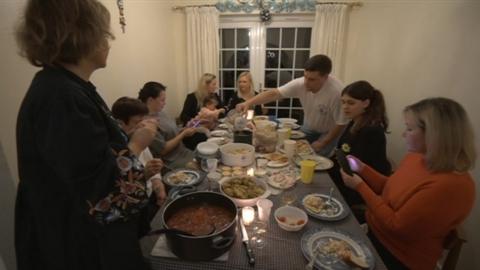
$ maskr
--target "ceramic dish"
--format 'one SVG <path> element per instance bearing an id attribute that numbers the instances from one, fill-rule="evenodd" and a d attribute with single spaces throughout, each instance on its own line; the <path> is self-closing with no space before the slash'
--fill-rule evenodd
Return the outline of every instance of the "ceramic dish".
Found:
<path id="1" fill-rule="evenodd" d="M 225 130 L 215 130 L 210 132 L 210 135 L 214 137 L 224 137 L 229 135 L 229 132 Z"/>
<path id="2" fill-rule="evenodd" d="M 309 215 L 322 220 L 331 221 L 341 220 L 347 216 L 349 212 L 347 208 L 339 201 L 335 198 L 333 196 L 331 200 L 332 206 L 330 207 L 326 206 L 325 203 L 328 199 L 328 195 L 316 193 L 305 196 L 302 200 L 302 205 Z"/>
<path id="3" fill-rule="evenodd" d="M 348 270 L 353 269 L 359 269 L 347 263 L 346 259 L 339 256 L 337 252 L 340 247 L 349 250 L 352 257 L 356 257 L 358 261 L 362 261 L 366 269 L 375 269 L 375 258 L 367 245 L 363 241 L 351 236 L 347 233 L 340 230 L 336 230 L 328 228 L 310 230 L 304 233 L 301 239 L 301 249 L 303 254 L 308 261 L 312 259 L 312 254 L 316 253 L 316 256 L 314 265 L 316 269 Z"/>
<path id="4" fill-rule="evenodd" d="M 167 173 L 163 178 L 162 176 L 162 181 L 166 184 L 170 186 L 186 186 L 198 184 L 202 179 L 202 175 L 198 172 L 194 170 L 186 169 L 177 169 Z"/>
<path id="5" fill-rule="evenodd" d="M 302 139 L 306 137 L 306 134 L 301 131 L 296 130 L 292 130 L 291 133 L 290 138 L 293 139 L 297 140 L 298 139 Z"/>
<path id="6" fill-rule="evenodd" d="M 312 160 L 316 162 L 316 165 L 315 170 L 327 170 L 333 167 L 334 164 L 333 163 L 330 159 L 320 156 L 316 155 L 306 155 L 302 156 L 296 156 L 295 161 L 295 162 L 299 167 L 302 160 Z"/>

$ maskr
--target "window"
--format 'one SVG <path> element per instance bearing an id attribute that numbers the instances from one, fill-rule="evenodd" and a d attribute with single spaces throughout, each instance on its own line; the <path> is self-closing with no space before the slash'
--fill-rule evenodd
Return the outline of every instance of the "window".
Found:
<path id="1" fill-rule="evenodd" d="M 273 22 L 267 25 L 260 22 L 257 15 L 221 16 L 220 31 L 220 94 L 225 103 L 236 89 L 236 80 L 239 74 L 246 70 L 250 70 L 254 79 L 255 87 L 257 91 L 267 88 L 276 88 L 295 78 L 303 76 L 303 65 L 309 57 L 310 49 L 311 30 L 313 23 L 313 15 L 309 14 L 299 15 L 274 15 Z M 298 99 L 288 98 L 264 105 L 268 110 L 268 114 L 278 117 L 291 117 L 303 122 L 303 110 Z"/>

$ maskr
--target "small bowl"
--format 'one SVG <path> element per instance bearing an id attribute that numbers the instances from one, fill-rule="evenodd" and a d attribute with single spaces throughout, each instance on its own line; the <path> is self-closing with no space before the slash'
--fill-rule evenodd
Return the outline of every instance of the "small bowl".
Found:
<path id="1" fill-rule="evenodd" d="M 289 205 L 280 207 L 275 211 L 274 216 L 276 221 L 280 228 L 287 231 L 298 231 L 302 229 L 306 225 L 308 221 L 308 217 L 306 213 L 302 209 L 295 207 Z"/>
<path id="2" fill-rule="evenodd" d="M 215 154 L 218 150 L 219 148 L 218 144 L 211 142 L 202 142 L 197 145 L 197 150 L 200 154 L 205 155 L 211 155 Z"/>

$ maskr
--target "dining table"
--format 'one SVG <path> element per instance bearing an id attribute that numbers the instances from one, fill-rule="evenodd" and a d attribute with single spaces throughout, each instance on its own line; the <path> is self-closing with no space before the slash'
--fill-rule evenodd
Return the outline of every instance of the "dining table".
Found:
<path id="1" fill-rule="evenodd" d="M 311 230 L 327 228 L 344 232 L 366 245 L 370 250 L 374 258 L 375 265 L 369 269 L 381 270 L 387 269 L 364 231 L 350 210 L 348 215 L 343 219 L 335 221 L 326 221 L 310 216 L 306 225 L 299 231 L 294 232 L 286 231 L 279 227 L 274 217 L 275 210 L 285 204 L 282 200 L 282 195 L 269 195 L 268 199 L 272 201 L 273 205 L 267 225 L 267 231 L 264 236 L 265 242 L 263 247 L 253 247 L 255 262 L 254 266 L 249 264 L 246 250 L 242 242 L 242 235 L 239 225 L 236 232 L 236 239 L 228 253 L 227 259 L 220 261 L 216 260 L 208 261 L 188 261 L 177 258 L 153 256 L 152 250 L 159 237 L 158 235 L 145 236 L 140 241 L 142 252 L 146 261 L 152 270 L 176 270 L 180 269 L 189 270 L 230 270 L 234 269 L 245 270 L 257 269 L 268 270 L 284 270 L 304 269 L 309 262 L 302 253 L 301 243 L 302 237 L 305 233 Z M 310 184 L 306 184 L 298 180 L 291 189 L 297 199 L 291 205 L 303 209 L 302 200 L 306 195 L 314 193 L 328 194 L 333 186 L 333 193 L 332 197 L 338 200 L 348 209 L 346 203 L 326 171 L 316 171 Z M 151 222 L 152 229 L 158 229 L 162 227 L 162 209 L 160 209 Z M 198 187 L 199 190 L 208 188 L 209 185 L 205 179 Z M 247 226 L 247 231 L 251 236 L 252 230 L 251 226 Z"/>

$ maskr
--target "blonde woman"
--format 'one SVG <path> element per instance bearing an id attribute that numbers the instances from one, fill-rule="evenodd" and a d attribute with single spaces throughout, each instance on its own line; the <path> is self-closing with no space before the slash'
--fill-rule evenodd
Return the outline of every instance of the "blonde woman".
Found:
<path id="1" fill-rule="evenodd" d="M 105 67 L 112 37 L 110 30 L 110 13 L 98 0 L 29 0 L 16 34 L 21 53 L 34 65 L 41 68 L 35 75 L 19 110 L 17 125 L 17 143 L 19 175 L 15 214 L 15 245 L 18 270 L 45 269 L 105 270 L 110 269 L 146 269 L 138 239 L 139 212 L 143 212 L 148 199 L 145 189 L 144 169 L 136 157 L 153 141 L 157 126 L 151 122 L 142 122 L 142 126 L 136 130 L 128 141 L 103 100 L 90 80 L 94 71 Z"/>
<path id="2" fill-rule="evenodd" d="M 467 218 L 473 206 L 475 198 L 475 184 L 469 172 L 474 166 L 476 157 L 473 130 L 467 114 L 460 104 L 448 98 L 430 98 L 406 107 L 404 111 L 405 129 L 403 136 L 406 142 L 408 152 L 393 175 L 387 177 L 380 174 L 353 156 L 349 156 L 352 169 L 359 174 L 349 176 L 342 171 L 342 176 L 345 184 L 360 193 L 367 206 L 366 219 L 370 229 L 369 236 L 386 265 L 388 269 L 434 269 L 443 249 L 443 244 L 448 235 Z"/>
<path id="3" fill-rule="evenodd" d="M 236 108 L 236 105 L 252 98 L 258 94 L 254 89 L 254 86 L 252 76 L 249 71 L 245 71 L 240 74 L 238 78 L 237 83 L 238 90 L 234 94 L 229 100 L 227 104 L 227 110 L 229 111 Z M 256 115 L 263 115 L 262 105 L 255 105 L 254 109 Z"/>
<path id="4" fill-rule="evenodd" d="M 218 82 L 216 77 L 214 74 L 206 73 L 201 76 L 198 85 L 197 90 L 192 93 L 188 94 L 185 100 L 183 108 L 181 113 L 180 118 L 184 125 L 187 125 L 190 120 L 196 117 L 196 116 L 201 109 L 203 105 L 205 98 L 209 96 L 213 96 L 218 101 L 217 108 L 215 112 L 218 118 L 220 115 L 225 113 L 225 110 L 222 105 L 220 98 L 216 92 L 218 88 Z"/>

